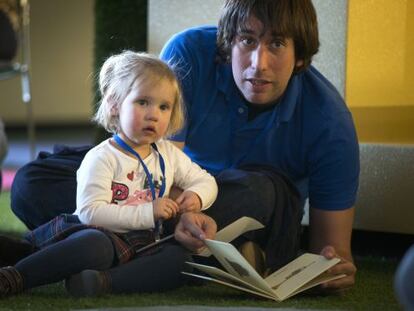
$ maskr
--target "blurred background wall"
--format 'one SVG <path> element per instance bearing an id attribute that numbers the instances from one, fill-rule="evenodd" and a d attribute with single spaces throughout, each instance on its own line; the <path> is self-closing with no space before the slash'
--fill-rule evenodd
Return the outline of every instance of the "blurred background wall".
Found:
<path id="1" fill-rule="evenodd" d="M 348 32 L 347 39 L 346 100 L 353 113 L 357 128 L 360 141 L 395 143 L 414 143 L 414 60 L 412 56 L 414 52 L 414 1 L 400 0 L 349 0 Z"/>
<path id="2" fill-rule="evenodd" d="M 321 39 L 320 53 L 315 57 L 314 65 L 328 77 L 343 95 L 354 116 L 360 140 L 367 142 L 391 142 L 414 143 L 414 133 L 414 61 L 411 56 L 414 52 L 414 1 L 398 0 L 339 0 L 333 1 L 313 0 L 318 13 Z M 88 123 L 92 112 L 93 100 L 92 87 L 94 26 L 94 0 L 31 0 L 32 85 L 34 114 L 37 124 L 71 124 Z M 222 0 L 148 0 L 148 51 L 158 53 L 165 42 L 174 33 L 188 27 L 203 24 L 216 24 Z M 7 81 L 0 81 L 0 115 L 7 125 L 24 125 L 26 121 L 25 108 L 20 99 L 20 80 L 15 78 Z"/>
<path id="3" fill-rule="evenodd" d="M 30 0 L 31 14 L 30 18 L 31 52 L 32 65 L 31 69 L 32 103 L 35 117 L 37 124 L 61 124 L 84 123 L 88 122 L 92 111 L 92 88 L 93 44 L 94 33 L 93 24 L 94 20 L 93 7 L 94 0 Z M 26 125 L 26 108 L 21 101 L 20 77 L 16 77 L 10 80 L 0 81 L 0 117 L 5 121 L 6 125 Z"/>

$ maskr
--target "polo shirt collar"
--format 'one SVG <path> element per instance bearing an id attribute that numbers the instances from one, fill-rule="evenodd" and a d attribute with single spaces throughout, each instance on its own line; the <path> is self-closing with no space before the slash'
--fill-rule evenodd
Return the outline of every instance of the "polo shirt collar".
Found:
<path id="1" fill-rule="evenodd" d="M 235 98 L 242 97 L 234 81 L 231 66 L 231 64 L 227 64 L 219 63 L 217 67 L 216 76 L 217 87 L 219 91 L 221 91 L 225 96 L 227 101 L 229 101 Z"/>
<path id="2" fill-rule="evenodd" d="M 280 105 L 279 109 L 280 117 L 280 122 L 288 122 L 292 117 L 294 113 L 296 107 L 300 99 L 301 89 L 301 74 L 294 74 L 291 78 L 285 91 L 278 105 Z"/>

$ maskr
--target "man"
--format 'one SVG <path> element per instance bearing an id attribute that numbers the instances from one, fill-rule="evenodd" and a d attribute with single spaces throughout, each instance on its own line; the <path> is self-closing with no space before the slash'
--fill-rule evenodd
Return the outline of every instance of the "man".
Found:
<path id="1" fill-rule="evenodd" d="M 340 257 L 342 262 L 330 271 L 334 274 L 347 274 L 344 278 L 324 284 L 326 291 L 342 290 L 353 285 L 356 269 L 353 263 L 350 244 L 359 171 L 358 143 L 351 115 L 337 91 L 310 63 L 319 46 L 316 13 L 310 0 L 225 0 L 218 27 L 200 27 L 187 30 L 173 37 L 161 51 L 161 58 L 172 64 L 181 80 L 188 112 L 188 121 L 185 130 L 173 139 L 192 159 L 212 173 L 217 174 L 224 170 L 254 164 L 268 165 L 287 175 L 300 191 L 302 202 L 308 197 L 310 205 L 310 251 L 320 253 L 329 258 Z M 215 215 L 216 222 L 221 216 Z"/>

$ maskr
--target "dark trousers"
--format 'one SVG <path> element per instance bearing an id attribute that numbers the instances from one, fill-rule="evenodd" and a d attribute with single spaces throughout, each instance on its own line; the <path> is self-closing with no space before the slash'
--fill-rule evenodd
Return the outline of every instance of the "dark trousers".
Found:
<path id="1" fill-rule="evenodd" d="M 270 167 L 254 165 L 237 169 L 226 169 L 216 176 L 219 190 L 217 201 L 205 212 L 216 220 L 219 230 L 241 217 L 248 216 L 253 218 L 264 224 L 265 228 L 244 234 L 236 243 L 241 243 L 247 240 L 257 242 L 266 253 L 266 265 L 272 272 L 297 257 L 300 245 L 301 221 L 303 213 L 299 192 L 287 177 Z"/>
<path id="2" fill-rule="evenodd" d="M 72 148 L 56 145 L 53 153 L 45 152 L 40 152 L 37 158 L 33 161 L 20 168 L 17 172 L 12 185 L 11 192 L 11 207 L 14 213 L 30 230 L 34 229 L 61 214 L 72 214 L 76 208 L 76 172 L 84 156 L 93 146 L 88 146 Z"/>
<path id="3" fill-rule="evenodd" d="M 300 222 L 302 215 L 299 195 L 296 189 L 286 177 L 268 167 L 254 167 L 242 168 L 225 170 L 216 177 L 219 187 L 219 193 L 216 202 L 206 212 L 214 218 L 220 229 L 243 216 L 253 217 L 265 225 L 265 229 L 245 234 L 241 239 L 257 241 L 266 252 L 267 266 L 273 271 L 296 257 L 299 247 Z M 53 153 L 40 153 L 37 159 L 21 168 L 17 173 L 11 191 L 11 205 L 13 211 L 31 230 L 55 217 L 63 213 L 73 213 L 76 206 L 76 172 L 84 156 L 90 147 L 80 148 L 61 148 Z M 140 291 L 137 282 L 129 281 L 135 269 L 139 269 L 142 263 L 137 260 L 133 260 L 127 264 L 115 268 L 113 284 L 127 292 Z"/>

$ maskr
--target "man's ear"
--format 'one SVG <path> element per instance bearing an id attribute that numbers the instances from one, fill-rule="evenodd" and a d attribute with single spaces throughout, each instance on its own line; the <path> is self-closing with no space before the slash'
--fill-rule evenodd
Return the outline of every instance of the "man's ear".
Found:
<path id="1" fill-rule="evenodd" d="M 295 64 L 296 68 L 299 68 L 303 66 L 304 65 L 304 61 L 302 60 L 297 60 Z"/>
<path id="2" fill-rule="evenodd" d="M 303 69 L 304 63 L 304 61 L 302 60 L 298 60 L 295 62 L 295 66 L 293 72 L 294 74 L 299 72 Z"/>

